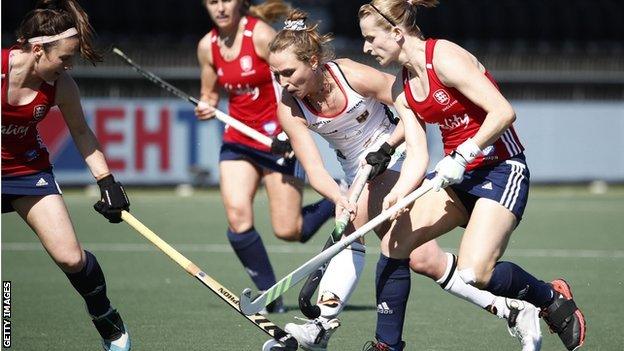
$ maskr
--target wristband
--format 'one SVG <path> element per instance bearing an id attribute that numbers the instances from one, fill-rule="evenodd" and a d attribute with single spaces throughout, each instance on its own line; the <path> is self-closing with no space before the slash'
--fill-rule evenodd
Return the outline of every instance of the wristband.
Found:
<path id="1" fill-rule="evenodd" d="M 461 144 L 456 148 L 456 152 L 464 158 L 467 163 L 471 163 L 478 156 L 482 155 L 482 151 L 472 138 L 469 138 Z"/>

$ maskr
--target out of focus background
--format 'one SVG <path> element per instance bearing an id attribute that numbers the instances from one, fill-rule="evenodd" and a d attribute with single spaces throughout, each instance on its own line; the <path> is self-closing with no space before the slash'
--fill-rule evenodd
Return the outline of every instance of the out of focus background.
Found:
<path id="1" fill-rule="evenodd" d="M 476 55 L 495 76 L 502 91 L 515 107 L 518 118 L 516 125 L 525 148 L 534 183 L 597 182 L 599 189 L 607 182 L 624 182 L 624 52 L 624 2 L 616 0 L 488 0 L 444 0 L 434 9 L 420 9 L 420 26 L 426 35 L 455 41 Z M 183 183 L 198 185 L 214 185 L 218 180 L 217 158 L 222 126 L 217 121 L 196 122 L 190 105 L 147 81 L 110 53 L 111 46 L 118 46 L 136 62 L 196 97 L 199 93 L 199 70 L 196 58 L 196 43 L 213 27 L 201 0 L 172 1 L 168 0 L 134 1 L 109 0 L 104 1 L 81 1 L 97 31 L 100 48 L 107 53 L 104 63 L 94 67 L 86 63 L 79 64 L 72 72 L 81 90 L 86 113 L 107 154 L 116 174 L 128 184 L 173 185 Z M 346 57 L 375 66 L 375 62 L 361 53 L 362 41 L 357 22 L 357 10 L 364 1 L 296 0 L 289 3 L 308 11 L 311 21 L 320 21 L 322 31 L 332 31 L 336 37 L 334 45 L 338 57 Z M 53 114 L 40 129 L 52 152 L 58 178 L 66 184 L 84 184 L 92 181 L 58 116 Z M 29 0 L 2 1 L 2 47 L 10 46 L 15 40 L 14 32 L 26 12 L 33 8 L 35 1 Z M 331 152 L 323 147 L 329 167 L 337 178 L 340 172 Z M 437 131 L 434 127 L 430 133 L 432 150 L 442 153 Z M 387 67 L 388 72 L 396 73 L 397 67 Z"/>

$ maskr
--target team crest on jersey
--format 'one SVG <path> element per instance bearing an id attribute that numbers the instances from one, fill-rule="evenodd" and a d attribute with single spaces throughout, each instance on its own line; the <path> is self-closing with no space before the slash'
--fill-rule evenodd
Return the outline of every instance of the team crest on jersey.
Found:
<path id="1" fill-rule="evenodd" d="M 46 114 L 47 110 L 46 105 L 36 105 L 33 110 L 33 118 L 35 123 L 38 122 L 44 118 Z"/>
<path id="2" fill-rule="evenodd" d="M 433 95 L 435 99 L 438 103 L 442 105 L 446 105 L 449 104 L 450 100 L 450 98 L 447 92 L 443 89 L 437 89 L 439 90 L 435 91 Z"/>
<path id="3" fill-rule="evenodd" d="M 366 109 L 366 111 L 356 118 L 357 122 L 359 123 L 363 123 L 368 118 L 369 114 L 369 113 Z"/>
<path id="4" fill-rule="evenodd" d="M 251 56 L 247 55 L 243 56 L 239 59 L 240 66 L 243 72 L 240 74 L 243 76 L 249 75 L 255 73 L 255 71 L 253 68 L 253 60 Z"/>

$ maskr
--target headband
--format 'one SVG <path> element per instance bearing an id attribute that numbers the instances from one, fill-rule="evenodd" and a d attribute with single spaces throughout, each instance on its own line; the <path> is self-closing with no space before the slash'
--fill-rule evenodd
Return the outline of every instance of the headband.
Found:
<path id="1" fill-rule="evenodd" d="M 77 28 L 73 27 L 72 27 L 58 34 L 49 36 L 41 36 L 35 37 L 28 39 L 28 43 L 33 44 L 44 44 L 56 41 L 62 39 L 70 37 L 78 34 Z"/>
<path id="2" fill-rule="evenodd" d="M 395 22 L 390 19 L 390 18 L 385 15 L 376 7 L 371 3 L 368 4 L 374 9 L 374 10 L 391 24 L 391 25 L 396 27 L 397 26 Z"/>

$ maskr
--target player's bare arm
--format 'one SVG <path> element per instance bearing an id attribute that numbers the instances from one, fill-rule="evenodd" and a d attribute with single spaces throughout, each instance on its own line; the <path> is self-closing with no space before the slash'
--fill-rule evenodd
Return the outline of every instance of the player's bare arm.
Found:
<path id="1" fill-rule="evenodd" d="M 441 40 L 437 46 L 432 60 L 437 73 L 443 84 L 457 89 L 474 103 L 487 112 L 487 117 L 477 134 L 472 138 L 481 149 L 490 145 L 502 135 L 515 120 L 515 112 L 509 103 L 496 87 L 483 73 L 483 66 L 469 53 L 464 49 L 451 42 Z"/>
<path id="2" fill-rule="evenodd" d="M 199 42 L 197 50 L 197 56 L 200 67 L 201 89 L 201 93 L 200 100 L 209 106 L 199 106 L 194 110 L 199 119 L 206 119 L 214 116 L 213 107 L 217 105 L 219 98 L 219 94 L 217 86 L 217 74 L 214 68 L 212 60 L 212 51 L 210 35 L 206 34 Z"/>
<path id="3" fill-rule="evenodd" d="M 424 177 L 429 160 L 426 136 L 426 129 L 423 121 L 417 118 L 408 106 L 400 81 L 402 80 L 398 79 L 394 83 L 392 92 L 395 98 L 394 105 L 404 126 L 404 131 L 406 147 L 406 156 L 399 179 L 390 192 L 394 196 L 387 196 L 388 202 L 384 201 L 384 208 L 391 206 L 395 201 L 409 193 L 421 183 Z"/>
<path id="4" fill-rule="evenodd" d="M 266 23 L 262 21 L 258 21 L 253 31 L 253 38 L 254 47 L 256 52 L 259 57 L 266 61 L 268 60 L 269 52 L 269 43 L 272 41 L 276 34 L 275 30 L 271 26 Z"/>
<path id="5" fill-rule="evenodd" d="M 303 166 L 307 174 L 313 188 L 323 196 L 335 202 L 340 201 L 340 189 L 338 185 L 327 171 L 324 166 L 323 160 L 314 141 L 309 132 L 304 117 L 292 97 L 284 90 L 282 100 L 278 106 L 278 117 L 283 129 L 289 137 L 292 146 L 296 156 Z"/>
<path id="6" fill-rule="evenodd" d="M 79 151 L 84 158 L 93 176 L 98 180 L 110 174 L 104 155 L 96 138 L 86 121 L 80 100 L 79 91 L 75 81 L 68 74 L 63 73 L 57 81 L 57 88 L 56 103 L 61 111 L 68 128 Z"/>

